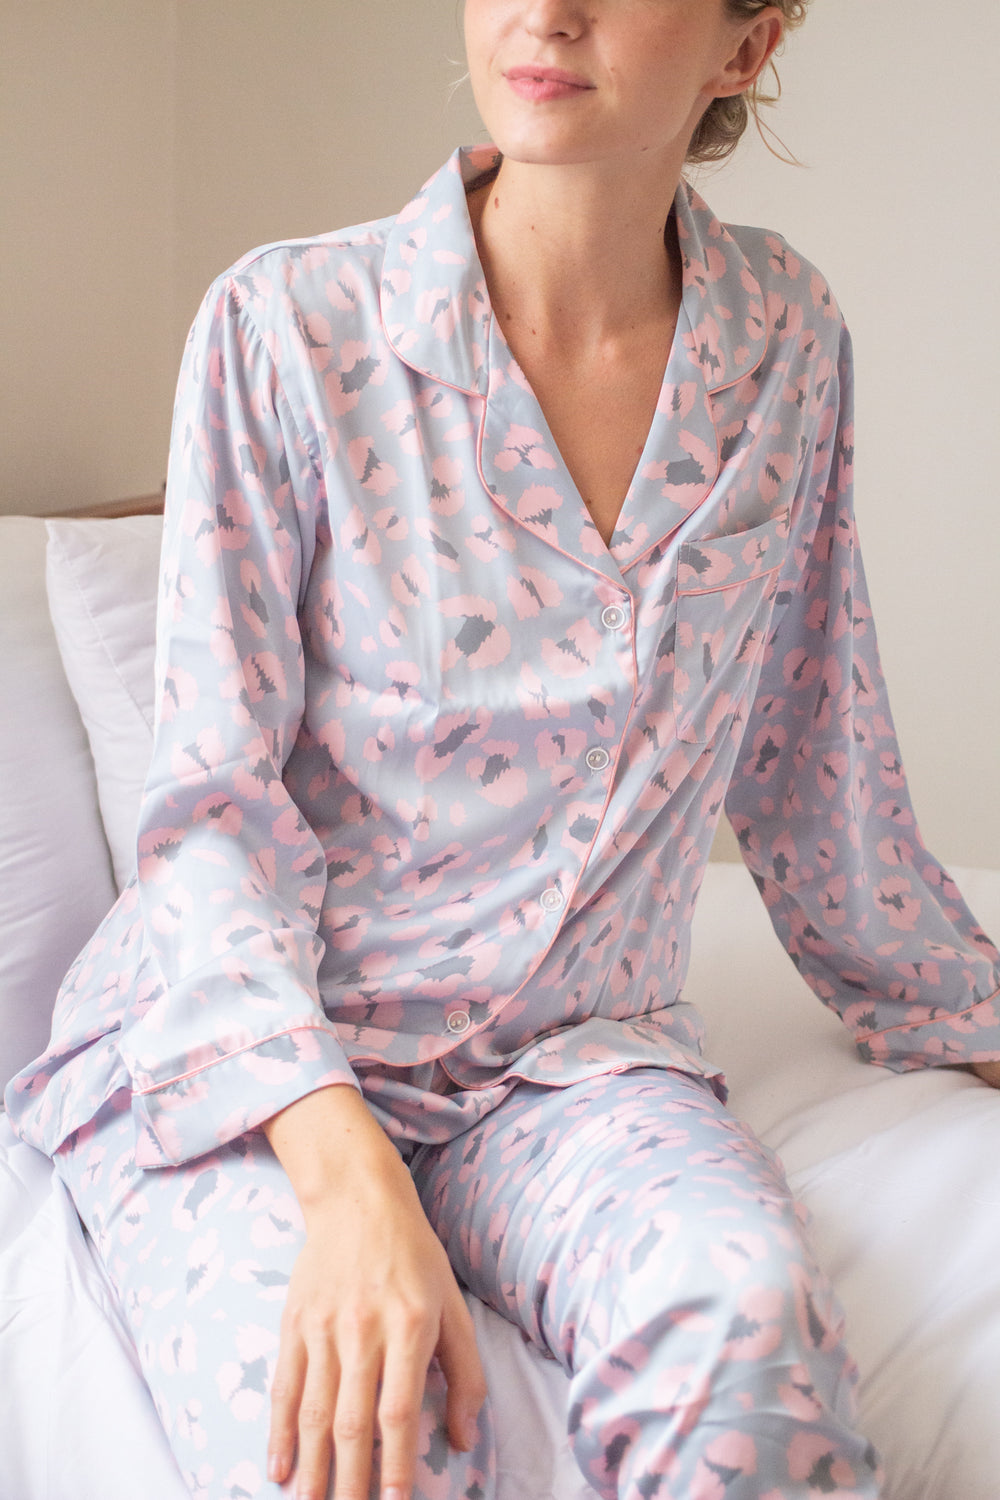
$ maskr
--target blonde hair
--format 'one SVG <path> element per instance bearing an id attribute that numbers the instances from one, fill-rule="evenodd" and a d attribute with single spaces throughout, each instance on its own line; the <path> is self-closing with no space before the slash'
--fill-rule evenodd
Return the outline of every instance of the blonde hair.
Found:
<path id="1" fill-rule="evenodd" d="M 773 133 L 761 118 L 760 107 L 777 103 L 781 93 L 780 79 L 773 61 L 768 65 L 774 79 L 773 90 L 767 93 L 762 86 L 762 74 L 747 91 L 734 96 L 716 98 L 705 112 L 695 131 L 688 149 L 687 159 L 689 163 L 721 162 L 733 153 L 752 116 L 761 135 Z M 726 0 L 733 21 L 749 19 L 773 3 L 782 12 L 786 32 L 796 27 L 804 21 L 808 0 Z M 795 158 L 785 154 L 783 159 L 794 162 Z"/>

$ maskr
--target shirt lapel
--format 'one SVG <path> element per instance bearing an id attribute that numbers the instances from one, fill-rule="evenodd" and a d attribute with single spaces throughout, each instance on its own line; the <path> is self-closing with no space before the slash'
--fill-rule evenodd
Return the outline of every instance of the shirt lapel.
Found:
<path id="1" fill-rule="evenodd" d="M 612 554 L 623 573 L 668 537 L 710 494 L 735 440 L 730 433 L 719 434 L 712 396 L 750 375 L 764 357 L 766 332 L 762 292 L 737 244 L 689 183 L 681 183 L 673 205 L 682 260 L 682 303 L 657 408 L 611 543 Z"/>
<path id="2" fill-rule="evenodd" d="M 492 314 L 466 203 L 466 185 L 497 162 L 495 147 L 457 151 L 395 219 L 387 240 L 381 283 L 381 308 L 384 331 L 395 353 L 415 370 L 458 390 L 485 397 L 488 387 L 487 350 Z"/>

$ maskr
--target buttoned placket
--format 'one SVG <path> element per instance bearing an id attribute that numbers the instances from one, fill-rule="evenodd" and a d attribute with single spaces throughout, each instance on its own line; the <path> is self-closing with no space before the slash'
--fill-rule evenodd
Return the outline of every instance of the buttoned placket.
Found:
<path id="1" fill-rule="evenodd" d="M 731 383 L 760 361 L 766 340 L 750 333 L 754 294 L 742 255 L 731 240 L 713 241 L 714 267 L 722 260 L 734 262 L 726 272 L 727 293 L 733 298 L 736 269 L 743 276 L 735 295 L 745 299 L 747 316 L 736 317 L 743 342 L 738 346 L 730 328 L 712 316 L 715 309 L 704 264 L 706 255 L 683 183 L 677 197 L 678 231 L 685 260 L 683 303 L 650 430 L 609 547 L 603 544 L 550 433 L 545 418 L 492 313 L 467 213 L 451 217 L 453 251 L 447 263 L 433 264 L 436 305 L 451 307 L 466 329 L 463 335 L 439 338 L 436 327 L 414 314 L 429 264 L 400 239 L 397 271 L 391 238 L 382 286 L 384 324 L 399 356 L 417 370 L 473 397 L 478 418 L 477 458 L 480 479 L 489 498 L 513 525 L 527 530 L 566 562 L 583 566 L 599 585 L 595 627 L 614 641 L 617 657 L 633 662 L 630 690 L 623 703 L 614 673 L 604 678 L 616 696 L 615 725 L 606 744 L 591 744 L 582 752 L 583 767 L 593 778 L 609 771 L 620 754 L 638 685 L 635 679 L 635 601 L 623 573 L 674 536 L 710 495 L 722 464 L 709 387 Z M 549 867 L 536 898 L 544 932 L 560 926 L 594 845 L 590 843 L 577 869 Z M 444 1023 L 450 1035 L 461 1036 L 472 1024 L 464 1010 L 450 1012 Z M 395 329 L 407 330 L 407 347 L 394 343 Z M 611 786 L 605 785 L 601 821 L 607 812 Z M 440 281 L 448 275 L 452 282 L 446 298 Z"/>

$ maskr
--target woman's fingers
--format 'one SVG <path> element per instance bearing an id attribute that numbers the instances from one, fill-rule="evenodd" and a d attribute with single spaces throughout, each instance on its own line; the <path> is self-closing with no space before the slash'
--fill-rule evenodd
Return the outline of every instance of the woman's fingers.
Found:
<path id="1" fill-rule="evenodd" d="M 326 1500 L 331 1459 L 335 1466 L 334 1500 L 366 1500 L 369 1491 L 376 1423 L 381 1437 L 381 1491 L 407 1498 L 412 1494 L 427 1370 L 437 1338 L 437 1353 L 447 1384 L 447 1429 L 452 1446 L 468 1451 L 478 1439 L 478 1414 L 487 1392 L 470 1316 L 457 1286 L 445 1302 L 439 1322 L 415 1311 L 397 1312 L 388 1330 L 376 1319 L 342 1322 L 336 1342 L 329 1326 L 314 1329 L 308 1337 L 290 1320 L 283 1329 L 277 1369 L 272 1387 L 268 1471 L 270 1480 L 281 1483 L 296 1469 L 296 1500 Z"/>
<path id="2" fill-rule="evenodd" d="M 331 1436 L 335 1427 L 335 1414 L 339 1407 L 341 1382 L 337 1362 L 330 1339 L 320 1333 L 307 1340 L 307 1367 L 297 1413 L 298 1459 L 296 1473 L 295 1500 L 326 1500 L 331 1458 Z M 360 1489 L 355 1492 L 344 1491 L 363 1500 L 367 1497 L 367 1489 Z"/>
<path id="3" fill-rule="evenodd" d="M 377 1344 L 363 1346 L 353 1342 L 348 1353 L 341 1347 L 342 1368 L 332 1427 L 335 1479 L 334 1500 L 368 1500 L 375 1433 L 375 1418 L 381 1351 Z M 317 1500 L 323 1500 L 325 1489 L 317 1492 Z"/>
<path id="4" fill-rule="evenodd" d="M 287 1479 L 292 1470 L 298 1445 L 298 1414 L 306 1373 L 306 1351 L 300 1339 L 284 1326 L 281 1335 L 278 1360 L 270 1395 L 270 1427 L 268 1443 L 268 1477 L 272 1482 L 281 1483 Z"/>
<path id="5" fill-rule="evenodd" d="M 478 1416 L 487 1395 L 486 1381 L 477 1347 L 473 1322 L 460 1291 L 455 1284 L 453 1295 L 447 1298 L 442 1312 L 440 1337 L 437 1350 L 438 1359 L 447 1383 L 447 1426 L 450 1441 L 455 1448 L 466 1451 L 473 1448 L 479 1436 Z"/>
<path id="6" fill-rule="evenodd" d="M 402 1328 L 397 1324 L 395 1340 L 387 1347 L 378 1406 L 378 1420 L 382 1443 L 381 1462 L 381 1490 L 383 1495 L 410 1496 L 414 1480 L 427 1372 L 437 1336 L 437 1328 L 424 1319 L 412 1315 Z"/>

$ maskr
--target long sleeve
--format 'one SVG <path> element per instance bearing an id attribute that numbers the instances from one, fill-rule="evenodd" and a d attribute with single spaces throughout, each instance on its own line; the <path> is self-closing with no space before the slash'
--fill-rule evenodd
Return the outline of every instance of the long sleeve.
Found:
<path id="1" fill-rule="evenodd" d="M 323 947 L 316 930 L 327 879 L 323 848 L 283 785 L 282 771 L 303 717 L 305 669 L 296 608 L 312 560 L 323 493 L 320 475 L 291 414 L 269 351 L 240 300 L 238 284 L 225 278 L 209 291 L 189 336 L 179 382 L 170 459 L 157 646 L 157 726 L 138 833 L 137 894 L 147 959 L 138 984 L 143 1000 L 124 1017 L 119 1045 L 145 1128 L 146 1163 L 184 1160 L 237 1135 L 318 1086 L 355 1081 L 335 1033 L 319 1003 L 316 974 Z"/>
<path id="2" fill-rule="evenodd" d="M 899 1071 L 930 1064 L 966 1063 L 1000 1057 L 1000 1001 L 997 951 L 976 924 L 949 876 L 924 848 L 910 803 L 881 670 L 853 516 L 852 493 L 853 420 L 850 343 L 844 330 L 837 372 L 818 396 L 814 442 L 804 457 L 788 566 L 781 582 L 762 675 L 726 803 L 727 813 L 779 936 L 806 981 L 852 1030 L 862 1057 Z"/>

